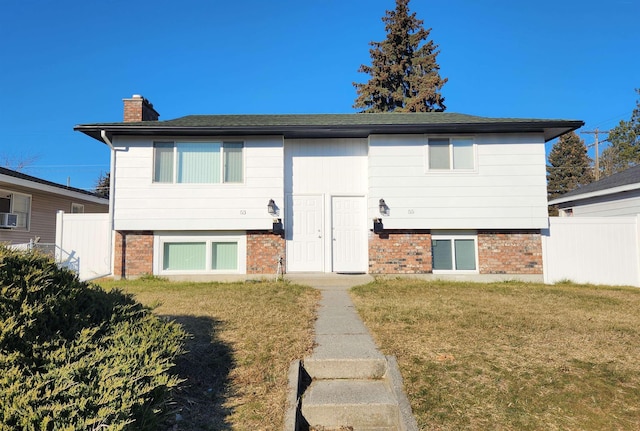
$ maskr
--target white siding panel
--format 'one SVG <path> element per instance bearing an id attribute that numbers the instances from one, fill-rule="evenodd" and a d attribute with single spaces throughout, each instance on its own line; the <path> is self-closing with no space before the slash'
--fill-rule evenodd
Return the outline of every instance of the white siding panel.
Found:
<path id="1" fill-rule="evenodd" d="M 594 216 L 601 217 L 624 216 L 634 216 L 640 213 L 640 191 L 635 190 L 618 194 L 617 195 L 592 198 L 584 201 L 580 201 L 580 205 L 573 206 L 573 216 Z"/>
<path id="2" fill-rule="evenodd" d="M 512 187 L 511 185 L 499 186 L 491 185 L 493 186 L 477 186 L 473 191 L 475 198 L 488 198 L 500 196 L 505 197 L 513 197 L 515 198 L 522 197 L 521 192 L 518 187 Z M 399 189 L 389 185 L 383 185 L 375 188 L 377 188 L 381 196 L 393 196 L 397 198 L 411 199 L 417 195 L 415 189 L 407 187 Z M 428 195 L 435 198 L 448 197 L 457 189 L 454 185 L 449 187 L 433 187 L 428 191 Z M 546 190 L 546 186 L 543 185 L 539 194 Z"/>
<path id="3" fill-rule="evenodd" d="M 310 193 L 335 194 L 353 193 L 364 194 L 367 189 L 367 144 L 365 139 L 304 139 L 302 140 L 287 140 L 285 156 L 287 161 L 285 174 L 287 191 L 294 194 L 306 194 Z"/>
<path id="4" fill-rule="evenodd" d="M 426 136 L 371 136 L 369 140 L 369 217 L 378 217 L 378 199 L 384 198 L 391 211 L 389 216 L 384 218 L 385 228 L 462 229 L 505 228 L 547 228 L 546 181 L 544 138 L 538 134 L 521 135 L 480 135 L 475 137 L 477 168 L 472 172 L 435 172 L 426 170 Z"/>
<path id="5" fill-rule="evenodd" d="M 153 166 L 153 139 L 114 139 L 116 150 L 115 176 L 116 190 L 114 206 L 115 230 L 232 230 L 267 229 L 271 227 L 272 217 L 267 211 L 267 202 L 273 198 L 280 207 L 284 205 L 283 180 L 283 141 L 281 137 L 251 137 L 244 140 L 244 159 L 245 171 L 243 184 L 158 184 L 152 182 Z M 163 137 L 162 141 L 172 141 Z"/>

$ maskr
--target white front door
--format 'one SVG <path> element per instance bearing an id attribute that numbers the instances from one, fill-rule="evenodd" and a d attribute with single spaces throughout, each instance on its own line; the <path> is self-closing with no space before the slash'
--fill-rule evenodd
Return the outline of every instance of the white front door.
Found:
<path id="1" fill-rule="evenodd" d="M 287 258 L 287 271 L 294 272 L 316 272 L 323 271 L 323 200 L 321 195 L 301 195 L 295 196 L 287 195 L 287 215 L 285 221 L 287 232 L 286 236 Z"/>
<path id="2" fill-rule="evenodd" d="M 332 256 L 333 272 L 368 272 L 368 265 L 367 229 L 366 222 L 366 202 L 364 197 L 342 196 L 333 196 L 332 201 Z"/>

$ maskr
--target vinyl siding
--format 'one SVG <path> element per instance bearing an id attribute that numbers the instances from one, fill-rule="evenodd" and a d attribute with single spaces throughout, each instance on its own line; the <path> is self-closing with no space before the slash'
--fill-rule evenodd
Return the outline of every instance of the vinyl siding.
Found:
<path id="1" fill-rule="evenodd" d="M 620 216 L 634 216 L 640 213 L 640 189 L 607 196 L 596 197 L 580 201 L 578 204 L 574 203 L 560 205 L 561 208 L 573 208 L 573 216 L 603 217 Z"/>
<path id="2" fill-rule="evenodd" d="M 8 229 L 0 229 L 0 242 L 8 242 L 12 244 L 28 243 L 32 239 L 40 237 L 40 243 L 55 243 L 56 213 L 61 210 L 67 213 L 71 213 L 71 204 L 76 203 L 83 204 L 85 213 L 108 213 L 108 204 L 100 204 L 79 198 L 72 198 L 21 186 L 0 183 L 0 189 L 24 194 L 31 195 L 31 208 L 29 231 Z"/>
<path id="3" fill-rule="evenodd" d="M 369 138 L 369 217 L 380 217 L 378 210 L 378 200 L 383 197 L 391 213 L 383 218 L 385 229 L 535 229 L 547 227 L 545 157 L 544 140 L 541 134 L 521 135 L 475 135 L 475 169 L 471 171 L 427 171 L 427 135 L 398 136 L 376 135 Z"/>
<path id="4" fill-rule="evenodd" d="M 285 157 L 286 161 L 285 184 L 287 193 L 298 194 L 323 194 L 327 195 L 346 194 L 365 194 L 367 190 L 367 139 L 300 139 L 286 141 Z"/>
<path id="5" fill-rule="evenodd" d="M 153 139 L 118 138 L 114 140 L 116 190 L 114 206 L 115 230 L 181 230 L 188 231 L 270 229 L 273 218 L 267 212 L 268 199 L 274 199 L 279 206 L 283 204 L 283 142 L 281 137 L 253 137 L 245 139 L 234 137 L 233 141 L 244 141 L 244 184 L 169 184 L 153 183 Z M 221 140 L 211 136 L 210 140 Z M 162 141 L 172 141 L 163 137 Z M 185 141 L 176 137 L 175 141 Z"/>

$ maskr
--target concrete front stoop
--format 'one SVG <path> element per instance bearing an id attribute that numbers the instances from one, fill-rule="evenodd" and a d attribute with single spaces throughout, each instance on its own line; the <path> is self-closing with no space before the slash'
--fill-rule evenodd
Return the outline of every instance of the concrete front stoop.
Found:
<path id="1" fill-rule="evenodd" d="M 409 404 L 403 391 L 402 383 L 394 357 L 388 357 L 387 370 L 382 377 L 366 379 L 312 379 L 310 385 L 302 395 L 300 413 L 305 423 L 320 430 L 339 429 L 339 427 L 351 427 L 355 431 L 417 431 L 417 426 L 413 418 Z"/>
<path id="2" fill-rule="evenodd" d="M 329 431 L 351 429 L 355 431 L 417 431 L 418 427 L 403 389 L 403 385 L 395 357 L 382 355 L 356 312 L 346 289 L 342 288 L 330 289 L 322 288 L 322 298 L 316 323 L 316 346 L 312 354 L 301 361 L 294 361 L 290 369 L 289 408 L 285 422 L 285 431 L 304 431 L 308 430 Z"/>

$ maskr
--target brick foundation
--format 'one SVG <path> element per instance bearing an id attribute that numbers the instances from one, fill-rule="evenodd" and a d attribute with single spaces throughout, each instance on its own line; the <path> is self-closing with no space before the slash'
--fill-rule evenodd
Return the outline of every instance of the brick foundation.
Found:
<path id="1" fill-rule="evenodd" d="M 369 274 L 423 274 L 432 272 L 431 237 L 430 231 L 416 230 L 396 230 L 373 235 L 369 240 Z"/>
<path id="2" fill-rule="evenodd" d="M 278 258 L 282 257 L 283 266 L 282 271 L 286 272 L 284 267 L 285 261 L 285 240 L 280 236 L 267 231 L 247 231 L 247 255 L 246 270 L 247 274 L 275 274 L 277 269 L 278 262 Z"/>
<path id="3" fill-rule="evenodd" d="M 115 235 L 114 264 L 114 276 L 118 278 L 125 278 L 139 276 L 153 273 L 153 245 L 154 237 L 152 232 L 144 231 L 117 231 Z"/>
<path id="4" fill-rule="evenodd" d="M 477 235 L 478 241 L 478 248 L 479 270 L 481 274 L 543 274 L 542 249 L 542 241 L 539 231 L 522 231 L 505 233 L 498 231 L 479 231 Z"/>
<path id="5" fill-rule="evenodd" d="M 522 231 L 512 232 L 490 231 L 479 231 L 477 235 L 478 247 L 479 274 L 543 274 L 541 237 L 539 231 Z M 431 236 L 430 231 L 415 230 L 389 231 L 380 235 L 374 234 L 369 241 L 369 274 L 423 274 L 432 272 Z"/>
<path id="6" fill-rule="evenodd" d="M 538 231 L 522 231 L 512 232 L 490 231 L 479 231 L 477 235 L 479 268 L 480 274 L 543 274 L 541 235 Z M 426 274 L 432 272 L 431 235 L 429 230 L 394 230 L 378 235 L 372 233 L 369 242 L 369 274 Z M 114 276 L 120 278 L 135 277 L 153 273 L 153 233 L 148 231 L 117 231 L 115 237 L 114 264 Z M 283 258 L 283 272 L 285 272 L 285 239 L 268 231 L 247 231 L 247 251 L 246 274 L 268 274 L 276 272 L 279 257 Z"/>

